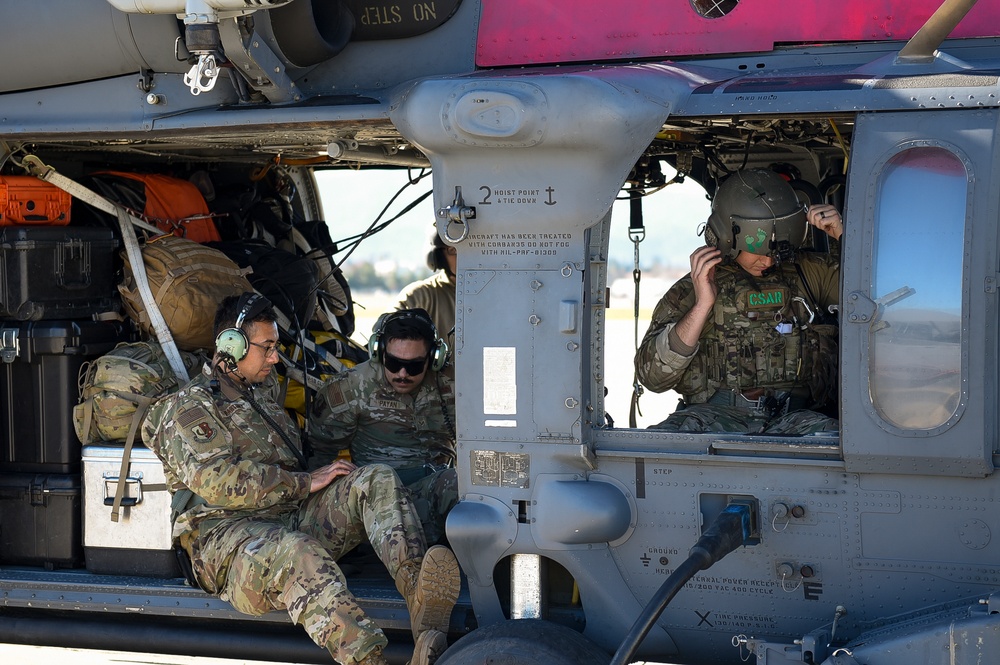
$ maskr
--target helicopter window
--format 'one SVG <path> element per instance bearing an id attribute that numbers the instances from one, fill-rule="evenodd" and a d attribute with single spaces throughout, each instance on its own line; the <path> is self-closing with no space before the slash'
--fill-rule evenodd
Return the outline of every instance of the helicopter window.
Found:
<path id="1" fill-rule="evenodd" d="M 958 409 L 961 394 L 962 302 L 963 255 L 968 175 L 962 162 L 953 153 L 938 147 L 917 147 L 900 152 L 887 165 L 880 178 L 880 199 L 877 210 L 872 294 L 879 307 L 870 334 L 870 393 L 874 407 L 883 419 L 899 428 L 929 430 L 944 425 Z"/>

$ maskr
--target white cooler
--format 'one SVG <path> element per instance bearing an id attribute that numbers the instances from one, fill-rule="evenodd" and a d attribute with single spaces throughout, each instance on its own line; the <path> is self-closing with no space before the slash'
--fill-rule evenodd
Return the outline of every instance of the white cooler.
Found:
<path id="1" fill-rule="evenodd" d="M 166 487 L 162 464 L 152 451 L 136 444 L 132 449 L 118 521 L 111 521 L 112 505 L 118 486 L 124 445 L 84 445 L 82 454 L 84 519 L 84 553 L 86 568 L 92 572 L 102 574 L 137 575 L 164 577 L 182 577 L 172 546 L 170 515 L 171 497 Z"/>

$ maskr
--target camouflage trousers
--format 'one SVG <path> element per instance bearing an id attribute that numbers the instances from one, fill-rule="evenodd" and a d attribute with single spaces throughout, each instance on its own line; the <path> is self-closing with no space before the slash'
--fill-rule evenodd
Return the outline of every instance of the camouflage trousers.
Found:
<path id="1" fill-rule="evenodd" d="M 803 436 L 820 432 L 836 433 L 839 429 L 839 421 L 811 410 L 798 410 L 770 418 L 763 415 L 756 415 L 738 407 L 715 404 L 704 403 L 688 406 L 671 414 L 667 419 L 650 428 L 678 432 L 704 432 L 737 433 Z"/>
<path id="2" fill-rule="evenodd" d="M 406 489 L 420 519 L 428 545 L 442 544 L 445 539 L 445 525 L 447 514 L 458 503 L 457 473 L 454 468 L 444 468 L 432 472 L 423 478 L 407 484 Z"/>
<path id="3" fill-rule="evenodd" d="M 316 644 L 327 648 L 335 660 L 344 665 L 352 665 L 377 646 L 387 646 L 387 639 L 379 627 L 359 607 L 336 560 L 367 539 L 395 580 L 402 562 L 422 557 L 426 548 L 418 518 L 396 475 L 382 464 L 362 467 L 312 495 L 295 511 L 273 520 L 247 518 L 223 522 L 196 541 L 194 549 L 205 571 L 216 580 L 220 596 L 240 612 L 258 616 L 272 610 L 286 610 L 293 622 L 302 626 Z"/>

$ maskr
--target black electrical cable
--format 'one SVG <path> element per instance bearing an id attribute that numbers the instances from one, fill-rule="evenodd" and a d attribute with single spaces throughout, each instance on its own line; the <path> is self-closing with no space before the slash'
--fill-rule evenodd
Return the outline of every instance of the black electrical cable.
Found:
<path id="1" fill-rule="evenodd" d="M 745 504 L 730 504 L 715 520 L 689 552 L 688 558 L 682 562 L 660 587 L 635 621 L 612 659 L 610 665 L 628 665 L 639 646 L 667 605 L 691 578 L 700 571 L 706 569 L 741 545 L 751 536 L 750 507 Z"/>
<path id="2" fill-rule="evenodd" d="M 266 423 L 282 440 L 298 460 L 303 471 L 308 469 L 308 463 L 305 456 L 295 445 L 289 436 L 284 430 L 264 409 L 256 400 L 253 394 L 254 386 L 250 386 L 245 390 L 241 390 L 243 395 L 247 400 L 250 405 Z"/>
<path id="3" fill-rule="evenodd" d="M 369 227 L 362 233 L 339 240 L 332 244 L 332 249 L 336 252 L 347 250 L 346 254 L 338 261 L 334 261 L 331 254 L 327 252 L 332 268 L 318 280 L 317 285 L 322 284 L 337 270 L 344 264 L 349 257 L 365 239 L 387 228 L 392 223 L 411 210 L 433 193 L 430 189 L 409 204 L 400 212 L 388 220 L 380 223 L 382 217 L 395 200 L 411 183 L 407 182 L 390 200 Z"/>

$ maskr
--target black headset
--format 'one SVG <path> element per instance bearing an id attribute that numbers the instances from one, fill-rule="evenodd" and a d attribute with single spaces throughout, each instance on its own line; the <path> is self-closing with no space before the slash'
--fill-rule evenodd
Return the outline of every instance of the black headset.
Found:
<path id="1" fill-rule="evenodd" d="M 257 293 L 242 295 L 241 301 L 246 300 L 243 304 L 234 326 L 221 331 L 215 339 L 216 353 L 228 361 L 238 362 L 244 359 L 249 351 L 250 342 L 246 334 L 242 329 L 242 325 L 247 318 L 252 318 L 271 305 L 268 299 Z"/>
<path id="2" fill-rule="evenodd" d="M 428 253 L 426 259 L 426 263 L 429 269 L 433 271 L 446 270 L 449 268 L 446 257 L 446 245 L 435 231 L 432 238 L 433 247 Z"/>
<path id="3" fill-rule="evenodd" d="M 430 352 L 430 368 L 435 371 L 439 371 L 447 364 L 449 349 L 448 344 L 438 336 L 436 328 L 425 309 L 417 308 L 385 313 L 378 318 L 368 342 L 368 349 L 370 357 L 376 362 L 383 363 L 384 345 L 382 339 L 386 325 L 394 321 L 413 320 L 428 327 L 433 337 Z"/>

